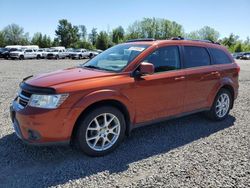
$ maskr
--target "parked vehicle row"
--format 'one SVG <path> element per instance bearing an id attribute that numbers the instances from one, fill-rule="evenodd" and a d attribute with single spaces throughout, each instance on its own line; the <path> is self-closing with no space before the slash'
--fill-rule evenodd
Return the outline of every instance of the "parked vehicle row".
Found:
<path id="1" fill-rule="evenodd" d="M 17 59 L 21 60 L 26 59 L 42 59 L 40 58 L 47 59 L 63 59 L 67 58 L 76 59 L 88 58 L 92 58 L 102 52 L 101 50 L 95 50 L 77 49 L 65 49 L 65 47 L 40 48 L 39 50 L 38 46 L 33 46 L 35 45 L 29 46 L 20 46 L 14 45 L 16 46 L 7 46 L 4 48 L 0 48 L 0 58 L 9 59 Z"/>
<path id="2" fill-rule="evenodd" d="M 234 59 L 249 60 L 250 60 L 250 52 L 240 52 L 238 53 L 233 53 L 232 55 Z"/>

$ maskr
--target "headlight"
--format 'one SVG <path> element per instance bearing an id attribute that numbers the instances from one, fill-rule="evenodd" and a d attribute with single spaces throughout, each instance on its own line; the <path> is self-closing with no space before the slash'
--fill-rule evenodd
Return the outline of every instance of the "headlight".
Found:
<path id="1" fill-rule="evenodd" d="M 68 94 L 49 95 L 42 95 L 32 94 L 31 98 L 30 99 L 29 106 L 40 108 L 53 109 L 54 109 L 60 106 L 65 100 L 68 96 Z"/>

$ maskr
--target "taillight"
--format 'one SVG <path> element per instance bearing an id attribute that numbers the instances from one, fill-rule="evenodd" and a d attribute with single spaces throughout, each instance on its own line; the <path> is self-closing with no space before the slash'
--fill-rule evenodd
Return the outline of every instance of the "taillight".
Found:
<path id="1" fill-rule="evenodd" d="M 236 68 L 238 75 L 240 71 L 240 67 L 237 63 L 237 68 Z"/>
<path id="2" fill-rule="evenodd" d="M 235 62 L 236 66 L 236 71 L 234 71 L 234 76 L 238 76 L 240 71 L 240 66 L 236 63 Z"/>

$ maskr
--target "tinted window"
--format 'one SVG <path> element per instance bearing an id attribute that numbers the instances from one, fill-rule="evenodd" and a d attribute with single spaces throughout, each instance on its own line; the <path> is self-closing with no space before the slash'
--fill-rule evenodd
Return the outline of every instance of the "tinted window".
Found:
<path id="1" fill-rule="evenodd" d="M 212 52 L 213 59 L 213 63 L 216 64 L 227 64 L 231 63 L 231 60 L 230 59 L 225 52 L 219 49 L 211 48 L 210 49 L 211 54 Z"/>
<path id="2" fill-rule="evenodd" d="M 184 67 L 187 68 L 192 67 L 205 66 L 210 64 L 210 58 L 208 53 L 206 49 L 201 47 L 187 46 L 184 47 L 185 58 Z"/>
<path id="3" fill-rule="evenodd" d="M 32 52 L 32 50 L 25 50 L 25 52 Z"/>
<path id="4" fill-rule="evenodd" d="M 155 51 L 146 58 L 145 57 L 144 62 L 148 62 L 154 64 L 155 68 L 155 72 L 161 72 L 166 71 L 179 69 L 180 68 L 180 64 L 179 51 L 177 46 L 170 46 L 166 47 L 160 48 Z"/>

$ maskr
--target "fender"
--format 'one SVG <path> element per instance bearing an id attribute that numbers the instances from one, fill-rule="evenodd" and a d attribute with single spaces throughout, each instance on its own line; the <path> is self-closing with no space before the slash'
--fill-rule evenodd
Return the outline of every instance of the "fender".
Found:
<path id="1" fill-rule="evenodd" d="M 231 86 L 233 89 L 233 91 L 235 96 L 235 91 L 234 84 L 231 78 L 227 77 L 223 77 L 225 78 L 220 79 L 211 91 L 208 97 L 208 104 L 210 108 L 213 104 L 215 98 L 220 89 L 224 86 L 227 85 Z"/>
<path id="2" fill-rule="evenodd" d="M 95 91 L 88 94 L 81 99 L 75 104 L 73 108 L 81 108 L 82 110 L 82 112 L 88 107 L 93 104 L 99 102 L 106 100 L 115 100 L 121 103 L 126 107 L 130 117 L 130 122 L 134 122 L 133 121 L 135 117 L 135 109 L 134 109 L 132 101 L 129 100 L 128 97 L 115 90 L 107 89 L 103 89 L 101 90 Z"/>

